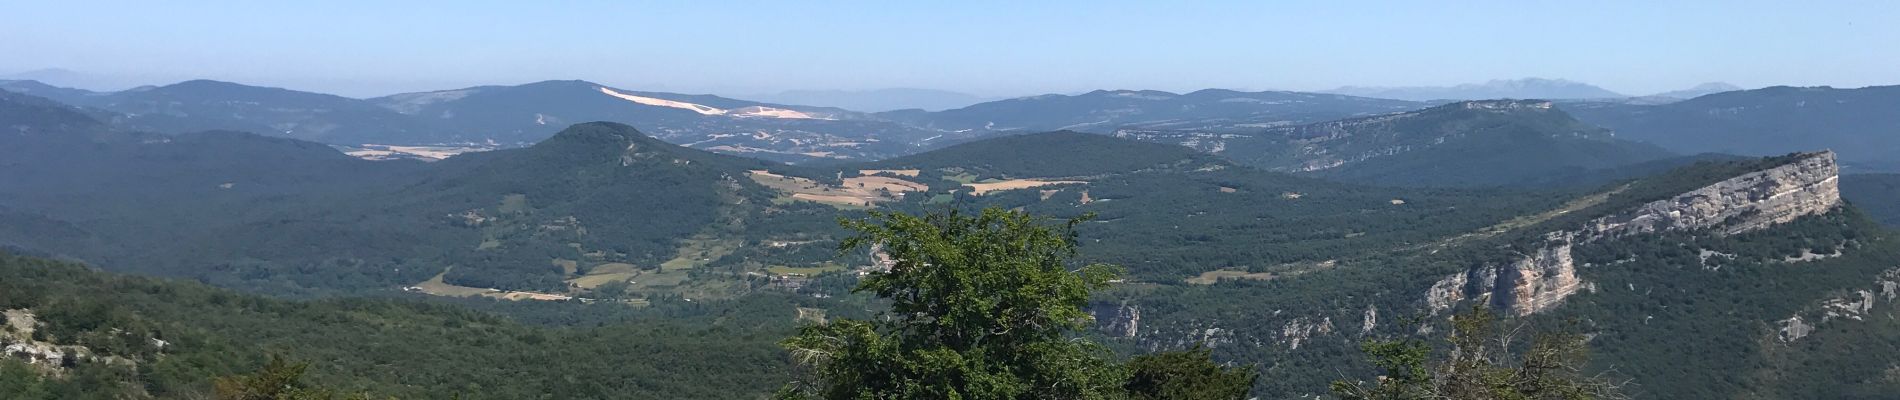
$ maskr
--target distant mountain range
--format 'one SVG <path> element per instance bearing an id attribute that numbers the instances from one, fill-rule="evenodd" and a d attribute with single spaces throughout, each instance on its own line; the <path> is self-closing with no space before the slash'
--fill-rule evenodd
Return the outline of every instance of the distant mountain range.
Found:
<path id="1" fill-rule="evenodd" d="M 941 112 L 902 111 L 879 113 L 880 117 L 930 129 L 961 131 L 1031 132 L 1069 130 L 1104 133 L 1126 128 L 1167 129 L 1204 129 L 1243 130 L 1410 110 L 1422 107 L 1422 103 L 1331 94 L 1275 91 L 1247 92 L 1219 89 L 1208 89 L 1182 94 L 1150 90 L 1099 90 L 1076 95 L 1049 94 L 989 102 Z"/>
<path id="2" fill-rule="evenodd" d="M 538 142 L 571 124 L 595 121 L 621 122 L 667 142 L 720 153 L 793 163 L 860 161 L 890 158 L 997 135 L 1064 130 L 1104 134 L 1123 133 L 1152 136 L 1213 151 L 1213 146 L 1245 147 L 1250 139 L 1277 136 L 1276 130 L 1334 121 L 1351 125 L 1352 120 L 1424 109 L 1444 103 L 1306 92 L 1207 90 L 1184 93 L 1138 90 L 1101 90 L 1071 95 L 1044 95 L 992 101 L 938 111 L 911 109 L 877 112 L 674 93 L 629 90 L 585 81 L 548 81 L 512 86 L 487 86 L 359 99 L 316 93 L 205 80 L 106 92 L 60 87 L 29 80 L 0 81 L 0 89 L 57 100 L 119 130 L 177 134 L 213 130 L 240 131 L 346 146 L 478 143 L 485 147 L 519 147 Z M 1894 86 L 1853 89 L 1779 87 L 1725 92 L 1734 86 L 1714 83 L 1643 97 L 1625 97 L 1587 85 L 1562 80 L 1526 79 L 1447 88 L 1353 89 L 1352 93 L 1416 99 L 1475 97 L 1545 98 L 1585 123 L 1611 128 L 1610 137 L 1656 144 L 1677 154 L 1721 153 L 1767 155 L 1824 147 L 1837 149 L 1850 169 L 1900 172 L 1900 141 L 1892 140 L 1900 122 L 1888 113 L 1900 100 Z M 1288 165 L 1257 164 L 1278 169 Z"/>
<path id="3" fill-rule="evenodd" d="M 1725 92 L 1744 90 L 1744 88 L 1723 82 L 1708 82 L 1686 89 L 1671 91 L 1651 95 L 1648 97 L 1657 97 L 1681 99 L 1690 99 L 1706 95 Z"/>
<path id="4" fill-rule="evenodd" d="M 1405 186 L 1494 186 L 1546 182 L 1553 178 L 1673 157 L 1670 152 L 1648 144 L 1616 139 L 1607 130 L 1579 122 L 1546 101 L 1520 100 L 1488 100 L 1460 102 L 1416 111 L 1266 129 L 1251 133 L 1228 133 L 1197 131 L 1123 129 L 1115 135 L 1140 140 L 1179 144 L 1230 158 L 1247 165 L 1270 170 L 1307 174 L 1369 184 Z"/>
<path id="5" fill-rule="evenodd" d="M 1842 161 L 1852 171 L 1900 171 L 1900 112 L 1900 86 L 1879 86 L 1849 89 L 1825 87 L 1778 87 L 1716 93 L 1667 104 L 1651 105 L 1616 102 L 1574 102 L 1560 105 L 1582 121 L 1612 129 L 1621 138 L 1649 142 L 1680 153 L 1712 152 L 1745 155 L 1773 155 L 1806 149 L 1831 148 L 1838 152 Z"/>
<path id="6" fill-rule="evenodd" d="M 833 90 L 795 90 L 776 93 L 747 96 L 758 100 L 787 104 L 797 104 L 840 108 L 859 111 L 876 112 L 910 109 L 937 111 L 960 108 L 996 99 L 958 92 L 930 89 L 901 88 L 855 91 Z"/>
<path id="7" fill-rule="evenodd" d="M 1357 96 L 1417 101 L 1450 100 L 1515 99 L 1579 99 L 1622 98 L 1627 96 L 1588 84 L 1560 79 L 1524 78 L 1508 80 L 1494 80 L 1483 83 L 1465 84 L 1447 87 L 1430 86 L 1408 87 L 1369 87 L 1347 86 L 1325 92 Z"/>
<path id="8" fill-rule="evenodd" d="M 1103 133 L 1126 127 L 1245 130 L 1407 110 L 1421 107 L 1420 103 L 1316 93 L 1206 90 L 1183 94 L 1154 91 L 1099 91 L 1078 95 L 1048 95 L 989 102 L 939 112 L 916 109 L 867 113 L 838 108 L 768 103 L 715 96 L 627 90 L 584 81 L 548 81 L 512 86 L 487 86 L 359 99 L 316 93 L 203 80 L 109 92 L 63 88 L 28 80 L 0 81 L 0 89 L 50 98 L 71 105 L 88 108 L 119 129 L 174 133 L 208 130 L 236 130 L 340 145 L 391 144 L 492 143 L 507 147 L 537 142 L 570 124 L 594 121 L 623 122 L 671 143 L 718 152 L 786 162 L 878 159 L 904 155 L 995 134 L 1067 129 Z"/>

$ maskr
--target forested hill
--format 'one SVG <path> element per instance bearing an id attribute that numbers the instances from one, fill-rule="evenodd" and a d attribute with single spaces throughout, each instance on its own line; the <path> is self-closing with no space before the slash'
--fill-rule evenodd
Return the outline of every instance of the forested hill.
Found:
<path id="1" fill-rule="evenodd" d="M 110 269 L 195 278 L 220 284 L 288 294 L 330 290 L 388 290 L 422 282 L 446 271 L 444 281 L 469 287 L 562 291 L 596 265 L 640 266 L 656 274 L 669 261 L 678 277 L 653 282 L 680 284 L 690 266 L 707 264 L 736 250 L 742 242 L 770 237 L 822 234 L 836 228 L 834 208 L 812 204 L 774 204 L 775 192 L 750 179 L 753 169 L 797 176 L 797 169 L 773 163 L 683 148 L 650 138 L 623 124 L 580 124 L 534 147 L 474 154 L 438 163 L 364 161 L 316 143 L 230 132 L 213 132 L 163 136 L 118 131 L 67 108 L 26 100 L 0 102 L 0 114 L 20 117 L 2 122 L 24 133 L 5 137 L 16 144 L 3 150 L 13 166 L 0 170 L 0 220 L 0 243 L 85 260 Z"/>
<path id="2" fill-rule="evenodd" d="M 393 299 L 290 301 L 234 292 L 201 284 L 107 274 L 77 265 L 0 253 L 0 310 L 6 314 L 0 340 L 11 352 L 0 359 L 0 397 L 12 400 L 95 399 L 209 399 L 213 377 L 252 373 L 273 355 L 311 363 L 306 384 L 408 399 L 642 398 L 723 399 L 765 396 L 788 376 L 789 358 L 775 344 L 792 331 L 796 300 L 762 295 L 739 302 L 656 301 L 647 312 L 610 325 L 567 328 L 525 325 L 462 306 Z M 567 312 L 628 310 L 621 304 L 559 304 Z"/>
<path id="3" fill-rule="evenodd" d="M 1653 143 L 1677 152 L 1690 153 L 1714 152 L 1756 156 L 1830 147 L 1840 152 L 1843 162 L 1861 172 L 1900 172 L 1900 114 L 1892 111 L 1900 108 L 1900 86 L 1874 86 L 1857 88 L 1807 87 L 1778 86 L 1759 89 L 1723 92 L 1667 104 L 1651 105 L 1583 102 L 1563 105 L 1580 120 L 1615 130 L 1620 137 Z"/>
<path id="4" fill-rule="evenodd" d="M 1081 176 L 1133 171 L 1171 163 L 1197 161 L 1211 163 L 1223 163 L 1186 147 L 1134 141 L 1095 134 L 1065 131 L 1004 136 L 955 145 L 919 154 L 862 164 L 861 169 L 923 169 L 962 168 L 978 174 L 1020 177 L 1048 177 Z"/>
<path id="5" fill-rule="evenodd" d="M 1460 102 L 1416 111 L 1268 129 L 1247 133 L 1158 130 L 1121 130 L 1116 135 L 1140 140 L 1181 144 L 1233 159 L 1239 163 L 1270 170 L 1292 172 L 1364 184 L 1407 186 L 1474 187 L 1518 185 L 1543 181 L 1555 175 L 1571 175 L 1665 158 L 1673 155 L 1655 146 L 1617 139 L 1609 131 L 1577 121 L 1547 101 L 1497 100 Z"/>

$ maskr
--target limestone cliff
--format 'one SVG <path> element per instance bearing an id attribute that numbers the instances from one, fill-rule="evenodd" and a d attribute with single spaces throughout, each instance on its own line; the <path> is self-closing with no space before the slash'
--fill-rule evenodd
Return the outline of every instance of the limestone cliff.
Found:
<path id="1" fill-rule="evenodd" d="M 1431 313 L 1436 314 L 1468 299 L 1486 301 L 1502 312 L 1519 316 L 1531 314 L 1557 306 L 1566 298 L 1592 286 L 1578 278 L 1571 251 L 1574 245 L 1624 236 L 1665 231 L 1711 229 L 1722 234 L 1736 234 L 1788 222 L 1801 217 L 1824 213 L 1842 204 L 1838 188 L 1838 169 L 1833 151 L 1800 154 L 1796 160 L 1776 167 L 1744 174 L 1665 199 L 1647 203 L 1625 212 L 1593 219 L 1574 229 L 1546 233 L 1539 247 L 1508 263 L 1483 265 L 1441 279 L 1427 290 L 1425 302 Z"/>

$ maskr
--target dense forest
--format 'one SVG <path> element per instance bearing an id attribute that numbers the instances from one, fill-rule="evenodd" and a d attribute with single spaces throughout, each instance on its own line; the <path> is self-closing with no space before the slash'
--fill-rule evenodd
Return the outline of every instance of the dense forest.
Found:
<path id="1" fill-rule="evenodd" d="M 184 282 L 109 274 L 73 264 L 13 255 L 0 256 L 0 309 L 10 310 L 6 343 L 38 343 L 89 348 L 52 362 L 57 374 L 12 358 L 0 360 L 0 398 L 21 399 L 203 398 L 210 393 L 212 377 L 246 374 L 262 367 L 273 356 L 309 362 L 308 382 L 346 392 L 366 392 L 402 398 L 525 399 L 606 398 L 689 398 L 722 399 L 770 393 L 788 372 L 789 358 L 775 344 L 794 330 L 800 299 L 762 295 L 731 301 L 664 300 L 637 312 L 621 304 L 541 304 L 533 313 L 569 313 L 591 321 L 519 322 L 481 304 L 452 304 L 418 298 L 367 298 L 301 301 L 276 299 Z M 23 327 L 19 315 L 28 315 L 38 323 Z M 500 304 L 495 309 L 529 306 Z"/>

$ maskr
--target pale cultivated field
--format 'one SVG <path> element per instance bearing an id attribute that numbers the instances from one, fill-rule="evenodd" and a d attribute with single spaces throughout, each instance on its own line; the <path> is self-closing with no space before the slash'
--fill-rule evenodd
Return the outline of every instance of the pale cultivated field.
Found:
<path id="1" fill-rule="evenodd" d="M 1044 186 L 1064 184 L 1085 184 L 1088 182 L 1080 181 L 1055 181 L 1035 179 L 1016 179 L 1002 181 L 979 183 L 967 183 L 962 186 L 971 187 L 971 195 L 983 195 L 990 192 L 997 191 L 1032 188 Z"/>
<path id="2" fill-rule="evenodd" d="M 920 175 L 920 170 L 914 169 L 899 170 L 877 169 L 871 169 L 867 170 L 859 170 L 859 174 L 862 175 L 867 176 L 879 174 L 887 174 L 910 177 L 916 177 Z"/>
<path id="3" fill-rule="evenodd" d="M 482 296 L 508 300 L 540 300 L 547 301 L 570 300 L 571 296 L 555 294 L 520 291 L 504 291 L 496 289 L 469 287 L 449 284 L 444 281 L 446 270 L 427 281 L 415 285 L 410 288 L 426 294 L 449 297 L 461 297 Z"/>
<path id="4" fill-rule="evenodd" d="M 1236 279 L 1269 280 L 1275 278 L 1275 274 L 1263 272 L 1254 273 L 1238 270 L 1217 270 L 1204 272 L 1198 276 L 1185 279 L 1186 282 L 1191 284 L 1210 285 L 1218 282 L 1222 279 Z"/>
<path id="5" fill-rule="evenodd" d="M 928 186 L 920 183 L 894 178 L 879 176 L 864 176 L 843 179 L 843 185 L 835 186 L 800 177 L 791 177 L 775 174 L 761 170 L 753 170 L 748 176 L 756 182 L 784 193 L 791 199 L 817 202 L 836 206 L 853 207 L 867 207 L 879 202 L 895 201 L 903 198 L 904 194 L 910 192 L 922 192 L 928 190 Z"/>
<path id="6" fill-rule="evenodd" d="M 591 289 L 610 282 L 626 282 L 637 277 L 640 273 L 634 265 L 625 263 L 608 263 L 591 268 L 586 275 L 570 279 L 566 282 L 583 289 Z"/>

